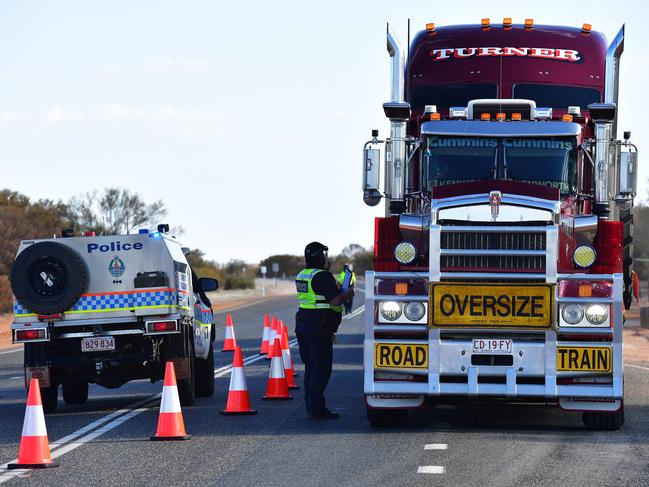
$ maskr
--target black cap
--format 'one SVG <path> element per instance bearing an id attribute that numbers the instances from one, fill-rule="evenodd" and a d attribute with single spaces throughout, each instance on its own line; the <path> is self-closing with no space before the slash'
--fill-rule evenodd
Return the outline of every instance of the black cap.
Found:
<path id="1" fill-rule="evenodd" d="M 318 242 L 310 242 L 305 248 L 304 254 L 306 259 L 311 259 L 317 256 L 324 251 L 328 251 L 328 247 Z"/>

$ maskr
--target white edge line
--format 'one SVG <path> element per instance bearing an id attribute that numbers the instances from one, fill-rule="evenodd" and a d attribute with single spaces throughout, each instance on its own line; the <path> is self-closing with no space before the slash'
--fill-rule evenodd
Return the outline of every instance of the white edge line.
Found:
<path id="1" fill-rule="evenodd" d="M 19 347 L 13 348 L 9 350 L 1 351 L 0 350 L 0 355 L 3 355 L 13 353 L 20 351 L 22 351 L 24 347 L 20 346 Z"/>
<path id="2" fill-rule="evenodd" d="M 647 371 L 649 371 L 649 367 L 642 366 L 633 364 L 625 363 L 624 362 L 624 366 L 629 367 L 630 367 Z"/>
<path id="3" fill-rule="evenodd" d="M 424 450 L 446 450 L 448 449 L 448 445 L 439 443 L 440 444 L 427 444 L 424 446 Z"/>
<path id="4" fill-rule="evenodd" d="M 417 473 L 432 474 L 441 474 L 445 473 L 445 467 L 441 466 L 419 466 L 417 472 Z"/>

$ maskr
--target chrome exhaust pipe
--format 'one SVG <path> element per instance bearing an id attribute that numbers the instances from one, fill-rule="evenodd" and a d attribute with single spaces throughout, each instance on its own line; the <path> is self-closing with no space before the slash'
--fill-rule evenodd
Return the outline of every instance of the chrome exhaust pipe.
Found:
<path id="1" fill-rule="evenodd" d="M 619 81 L 620 59 L 624 49 L 624 42 L 625 26 L 623 25 L 607 49 L 605 69 L 605 88 L 604 103 L 614 103 L 617 107 L 618 103 Z M 613 123 L 611 135 L 613 139 L 617 139 L 617 113 Z"/>
<path id="2" fill-rule="evenodd" d="M 390 140 L 391 138 L 390 148 L 386 156 L 385 192 L 388 199 L 387 214 L 401 213 L 405 208 L 404 193 L 405 189 L 406 135 L 406 125 L 409 114 L 409 104 L 407 108 L 408 116 L 404 116 L 403 109 L 407 104 L 404 103 L 404 79 L 405 57 L 402 47 L 388 24 L 387 29 L 387 50 L 391 59 L 391 101 L 383 106 L 391 123 Z"/>

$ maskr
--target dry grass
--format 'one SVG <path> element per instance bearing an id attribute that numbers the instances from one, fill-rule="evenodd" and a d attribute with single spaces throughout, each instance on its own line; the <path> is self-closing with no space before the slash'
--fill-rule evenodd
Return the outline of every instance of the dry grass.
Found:
<path id="1" fill-rule="evenodd" d="M 0 313 L 5 312 L 13 312 L 13 296 L 11 288 L 9 281 L 8 276 L 0 276 Z"/>

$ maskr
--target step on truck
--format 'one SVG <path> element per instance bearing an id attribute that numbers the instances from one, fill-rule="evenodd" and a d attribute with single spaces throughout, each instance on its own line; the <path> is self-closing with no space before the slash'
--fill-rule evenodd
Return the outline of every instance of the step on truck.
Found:
<path id="1" fill-rule="evenodd" d="M 622 140 L 617 139 L 619 65 L 624 43 L 624 26 L 610 44 L 587 24 L 579 28 L 535 24 L 531 18 L 518 25 L 507 17 L 500 25 L 483 18 L 480 24 L 439 27 L 431 23 L 413 37 L 407 56 L 388 25 L 387 46 L 391 61 L 391 99 L 382 105 L 390 124 L 389 137 L 382 141 L 376 129 L 363 149 L 363 199 L 371 207 L 385 200 L 385 215 L 375 219 L 374 270 L 366 273 L 364 357 L 364 392 L 371 425 L 397 424 L 407 419 L 408 410 L 446 401 L 491 400 L 559 405 L 563 410 L 583 412 L 583 422 L 590 429 L 619 429 L 624 421 L 622 330 L 625 313 L 637 292 L 637 279 L 632 269 L 632 204 L 636 193 L 637 151 L 626 131 Z M 385 181 L 381 191 L 381 148 L 385 149 Z"/>
<path id="2" fill-rule="evenodd" d="M 39 379 L 45 412 L 53 412 L 57 409 L 58 390 L 61 385 L 63 401 L 70 404 L 87 402 L 89 382 L 108 388 L 117 388 L 132 380 L 148 379 L 152 382 L 163 379 L 166 361 L 174 362 L 181 404 L 191 406 L 196 396 L 212 396 L 214 389 L 213 358 L 215 333 L 211 305 L 206 293 L 218 289 L 216 279 L 198 278 L 188 263 L 186 256 L 190 251 L 168 234 L 169 225 L 159 225 L 157 231 L 140 230 L 139 234 L 100 236 L 88 231 L 84 236 L 72 236 L 71 231 L 63 231 L 64 238 L 22 241 L 9 276 L 14 296 L 13 343 L 24 343 L 24 367 L 26 388 L 33 376 Z"/>

